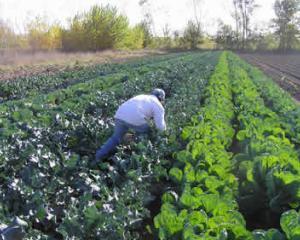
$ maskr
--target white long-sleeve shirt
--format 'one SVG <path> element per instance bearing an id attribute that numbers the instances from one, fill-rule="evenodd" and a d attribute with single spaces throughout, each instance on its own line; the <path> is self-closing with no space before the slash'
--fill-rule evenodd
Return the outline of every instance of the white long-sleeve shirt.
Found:
<path id="1" fill-rule="evenodd" d="M 164 115 L 165 111 L 162 105 L 158 99 L 153 95 L 139 95 L 130 99 L 122 104 L 118 109 L 114 118 L 122 120 L 132 125 L 139 126 L 147 123 L 147 121 L 153 117 L 156 128 L 162 131 L 166 130 L 166 124 L 164 119 Z"/>

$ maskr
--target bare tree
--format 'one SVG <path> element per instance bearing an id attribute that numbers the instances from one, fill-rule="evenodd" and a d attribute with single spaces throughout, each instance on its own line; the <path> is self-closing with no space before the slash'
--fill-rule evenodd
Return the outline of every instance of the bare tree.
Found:
<path id="1" fill-rule="evenodd" d="M 180 34 L 178 30 L 174 30 L 176 31 L 173 31 L 172 36 L 173 34 L 173 39 L 175 47 L 179 47 L 180 43 Z"/>
<path id="2" fill-rule="evenodd" d="M 202 42 L 203 38 L 203 34 L 201 20 L 202 18 L 201 5 L 203 2 L 203 0 L 190 0 L 193 10 L 194 13 L 193 20 L 189 20 L 181 38 L 179 36 L 179 32 L 176 31 L 175 34 L 177 36 L 174 36 L 183 48 L 184 47 L 190 48 L 192 49 L 196 49 L 198 45 Z"/>
<path id="3" fill-rule="evenodd" d="M 183 38 L 184 41 L 188 47 L 192 49 L 196 49 L 198 44 L 200 44 L 201 43 L 203 39 L 202 38 L 203 36 L 200 24 L 197 24 L 199 23 L 193 21 L 189 21 L 186 28 L 185 27 Z"/>
<path id="4" fill-rule="evenodd" d="M 293 45 L 298 41 L 297 36 L 298 33 L 299 35 L 299 20 L 297 14 L 299 14 L 300 8 L 300 1 L 298 0 L 276 0 L 275 4 L 274 5 L 274 12 L 275 10 L 276 18 L 272 21 L 275 23 L 276 33 L 279 38 L 279 50 L 284 51 L 292 49 Z"/>
<path id="5" fill-rule="evenodd" d="M 239 43 L 240 42 L 241 34 L 242 36 L 241 31 L 242 26 L 241 17 L 239 11 L 238 4 L 238 0 L 233 0 L 234 10 L 233 14 L 232 12 L 232 17 L 234 18 L 235 22 L 235 38 L 237 39 L 237 43 Z M 240 48 L 239 46 L 236 47 Z"/>
<path id="6" fill-rule="evenodd" d="M 201 26 L 201 16 L 202 18 L 201 9 L 201 4 L 203 0 L 192 0 L 193 2 L 194 15 L 195 21 L 197 25 Z"/>
<path id="7" fill-rule="evenodd" d="M 234 31 L 230 25 L 228 25 L 221 21 L 219 21 L 217 34 L 216 35 L 215 39 L 218 48 L 229 49 L 234 49 L 236 44 L 235 32 Z"/>
<path id="8" fill-rule="evenodd" d="M 147 25 L 148 26 L 150 30 L 152 35 L 156 35 L 155 32 L 155 26 L 151 10 L 151 1 L 147 0 L 140 0 L 139 3 L 139 5 L 142 9 L 144 17 L 143 23 Z"/>
<path id="9" fill-rule="evenodd" d="M 170 34 L 171 30 L 169 24 L 168 23 L 164 25 L 163 30 L 163 36 L 166 38 L 170 37 Z"/>
<path id="10" fill-rule="evenodd" d="M 165 24 L 163 28 L 164 43 L 165 47 L 169 48 L 170 46 L 171 48 L 171 30 L 169 24 Z"/>
<path id="11" fill-rule="evenodd" d="M 1 20 L 0 21 L 0 49 L 6 49 L 17 46 L 16 45 L 16 36 L 13 30 L 8 24 Z"/>
<path id="12" fill-rule="evenodd" d="M 236 24 L 236 32 L 238 39 L 240 39 L 241 44 L 241 48 L 245 50 L 250 32 L 250 21 L 254 11 L 258 6 L 255 2 L 255 0 L 233 0 L 234 8 L 235 9 L 233 14 L 231 15 L 234 17 Z"/>

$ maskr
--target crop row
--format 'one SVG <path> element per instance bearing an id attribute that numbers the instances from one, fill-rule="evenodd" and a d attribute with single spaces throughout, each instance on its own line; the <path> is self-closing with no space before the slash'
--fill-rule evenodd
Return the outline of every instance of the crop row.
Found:
<path id="1" fill-rule="evenodd" d="M 285 130 L 287 135 L 296 146 L 299 147 L 300 141 L 300 133 L 299 135 L 300 127 L 300 111 L 299 104 L 285 91 L 277 85 L 269 78 L 265 75 L 258 69 L 248 64 L 235 56 L 231 56 L 234 58 L 235 63 L 247 71 L 249 77 L 253 82 L 257 88 L 257 89 L 264 100 L 265 104 L 277 114 Z"/>
<path id="2" fill-rule="evenodd" d="M 6 101 L 16 99 L 21 99 L 32 96 L 39 95 L 42 93 L 48 93 L 59 89 L 66 88 L 72 85 L 79 83 L 87 82 L 98 77 L 116 73 L 123 73 L 123 75 L 129 74 L 133 71 L 136 71 L 140 73 L 147 72 L 149 67 L 152 65 L 157 65 L 166 61 L 186 55 L 186 53 L 182 53 L 178 54 L 170 54 L 161 56 L 142 58 L 138 60 L 129 61 L 129 62 L 121 64 L 105 64 L 97 65 L 86 68 L 82 68 L 62 71 L 53 75 L 45 73 L 35 76 L 22 77 L 17 79 L 12 79 L 0 82 L 0 103 Z"/>
<path id="3" fill-rule="evenodd" d="M 207 87 L 205 104 L 197 116 L 192 119 L 192 126 L 185 128 L 182 133 L 183 140 L 188 140 L 186 149 L 176 154 L 177 160 L 174 167 L 169 171 L 169 177 L 173 180 L 175 187 L 163 195 L 161 211 L 155 218 L 155 225 L 159 230 L 159 239 L 283 239 L 299 239 L 299 215 L 296 211 L 299 207 L 299 161 L 297 153 L 285 134 L 277 115 L 265 106 L 254 85 L 244 70 L 237 65 L 238 59 L 230 54 L 228 54 L 229 70 L 226 58 L 224 53 Z M 270 228 L 267 232 L 260 229 L 250 232 L 248 228 Z M 276 224 L 281 226 L 281 232 L 273 228 Z M 246 223 L 244 216 L 249 221 L 256 221 Z M 254 220 L 248 217 L 255 215 Z"/>
<path id="4" fill-rule="evenodd" d="M 148 73 L 130 76 L 128 80 L 108 86 L 103 90 L 95 89 L 95 84 L 87 92 L 88 85 L 78 85 L 44 96 L 25 99 L 24 104 L 15 100 L 1 105 L 3 117 L 1 118 L 3 131 L 11 130 L 0 137 L 1 189 L 2 218 L 17 215 L 29 222 L 31 229 L 37 229 L 57 239 L 65 238 L 86 239 L 140 239 L 140 230 L 144 219 L 152 217 L 146 207 L 154 198 L 149 188 L 160 181 L 170 163 L 168 157 L 177 145 L 174 140 L 181 130 L 176 126 L 182 126 L 197 108 L 194 102 L 200 102 L 202 91 L 218 57 L 218 53 L 206 53 L 187 56 L 160 66 Z M 150 141 L 143 139 L 137 144 L 120 147 L 114 157 L 124 171 L 119 171 L 109 162 L 103 162 L 96 171 L 89 168 L 88 163 L 94 156 L 95 149 L 111 132 L 111 122 L 115 109 L 120 103 L 133 95 L 143 92 L 149 92 L 154 86 L 166 89 L 168 100 L 166 105 L 167 119 L 169 127 L 168 137 L 156 137 Z M 71 91 L 69 97 L 60 102 L 54 103 L 55 107 L 43 100 L 57 94 L 63 94 L 67 91 Z M 27 239 L 46 239 L 41 232 L 30 231 Z M 178 106 L 182 107 L 183 111 L 178 112 Z M 100 79 L 96 81 L 102 84 L 104 79 Z M 77 94 L 79 88 L 81 93 Z"/>
<path id="5" fill-rule="evenodd" d="M 257 212 L 257 207 L 261 213 L 266 208 L 276 212 L 281 213 L 291 206 L 295 207 L 300 200 L 297 191 L 300 190 L 299 179 L 300 167 L 298 155 L 293 145 L 285 135 L 286 135 L 277 114 L 265 106 L 263 100 L 259 95 L 254 84 L 243 69 L 233 65 L 232 70 L 233 91 L 236 96 L 234 100 L 238 109 L 239 132 L 237 134 L 237 138 L 242 154 L 235 156 L 235 160 L 238 162 L 237 166 L 240 172 L 239 176 L 241 183 L 240 197 L 243 201 L 248 203 L 244 208 L 250 212 Z"/>
<path id="6" fill-rule="evenodd" d="M 246 230 L 245 226 L 245 222 L 241 214 L 237 211 L 238 207 L 235 200 L 235 195 L 237 191 L 237 181 L 231 173 L 232 168 L 231 155 L 227 150 L 231 145 L 234 133 L 231 123 L 234 116 L 234 110 L 229 80 L 229 75 L 227 62 L 225 53 L 223 54 L 218 64 L 214 73 L 210 79 L 205 94 L 206 98 L 205 103 L 199 114 L 193 118 L 192 125 L 183 129 L 182 138 L 188 142 L 186 149 L 176 154 L 178 160 L 173 168 L 169 172 L 170 177 L 174 180 L 178 187 L 175 191 L 166 192 L 162 198 L 163 204 L 159 215 L 155 217 L 155 225 L 159 230 L 159 235 L 160 239 L 249 239 L 249 234 Z"/>
<path id="7" fill-rule="evenodd" d="M 11 133 L 15 133 L 20 122 L 26 122 L 35 127 L 47 127 L 54 124 L 53 120 L 59 112 L 59 116 L 65 115 L 67 111 L 76 113 L 84 111 L 90 113 L 97 110 L 99 116 L 105 116 L 114 109 L 120 103 L 115 99 L 127 98 L 131 96 L 132 92 L 137 91 L 137 86 L 141 86 L 150 89 L 149 84 L 155 85 L 163 85 L 158 81 L 167 73 L 170 77 L 175 76 L 176 70 L 171 72 L 172 67 L 182 66 L 182 62 L 188 62 L 191 56 L 185 58 L 177 58 L 167 61 L 163 64 L 158 64 L 151 67 L 147 67 L 148 71 L 141 73 L 137 72 L 129 74 L 117 73 L 97 78 L 85 83 L 80 83 L 66 89 L 58 90 L 47 95 L 42 94 L 37 96 L 16 101 L 10 101 L 0 106 L 0 126 L 4 132 L 3 133 L 4 137 L 9 137 Z M 109 91 L 104 90 L 109 89 Z"/>
<path id="8" fill-rule="evenodd" d="M 277 115 L 271 110 L 264 105 L 264 101 L 259 95 L 254 84 L 249 78 L 246 72 L 237 66 L 231 60 L 234 99 L 237 110 L 238 127 L 239 129 L 236 136 L 238 143 L 239 153 L 234 156 L 236 172 L 236 175 L 239 179 L 239 196 L 238 198 L 240 209 L 246 216 L 252 216 L 259 224 L 253 226 L 256 227 L 260 224 L 266 228 L 279 225 L 279 220 L 280 214 L 292 208 L 297 209 L 299 201 L 299 162 L 298 155 L 293 146 L 285 134 Z M 278 231 L 274 231 L 268 235 L 276 236 L 285 239 Z"/>
<path id="9" fill-rule="evenodd" d="M 270 91 L 269 96 L 264 93 L 261 98 L 259 91 L 267 84 L 269 89 L 276 89 L 276 85 L 270 81 L 259 86 L 258 82 L 263 82 L 258 75 L 252 75 L 251 80 L 246 70 L 253 73 L 252 69 L 242 64 L 242 62 L 233 55 L 229 55 L 235 98 L 239 123 L 239 131 L 237 135 L 238 144 L 242 153 L 235 156 L 237 173 L 240 180 L 239 195 L 239 202 L 241 210 L 246 215 L 254 216 L 255 221 L 259 221 L 265 229 L 269 226 L 275 227 L 279 226 L 279 218 L 282 213 L 280 224 L 285 234 L 287 239 L 297 239 L 299 236 L 297 229 L 300 225 L 292 219 L 295 211 L 290 209 L 299 209 L 300 195 L 300 180 L 299 175 L 300 171 L 299 156 L 293 144 L 295 133 L 291 133 L 291 125 L 289 124 L 290 116 L 285 116 L 280 113 L 279 108 L 269 103 L 273 96 Z M 272 233 L 266 234 L 265 238 L 273 236 L 273 238 L 286 239 L 283 235 L 273 230 Z M 284 102 L 291 98 L 286 94 L 280 93 L 286 98 L 278 98 L 277 102 L 281 101 Z M 293 108 L 297 111 L 297 107 L 294 103 Z M 277 93 L 281 91 L 277 87 Z M 291 109 L 292 105 L 286 106 Z"/>

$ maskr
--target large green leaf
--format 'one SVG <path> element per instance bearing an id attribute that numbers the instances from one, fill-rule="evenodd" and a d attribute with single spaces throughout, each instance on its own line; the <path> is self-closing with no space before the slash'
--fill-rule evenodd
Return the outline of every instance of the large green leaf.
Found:
<path id="1" fill-rule="evenodd" d="M 300 215 L 295 210 L 291 210 L 282 214 L 280 221 L 280 223 L 281 227 L 287 236 L 288 239 L 297 240 L 299 240 L 300 238 Z"/>
<path id="2" fill-rule="evenodd" d="M 174 182 L 178 184 L 181 183 L 183 177 L 183 173 L 181 169 L 177 168 L 173 168 L 169 171 L 169 175 Z"/>

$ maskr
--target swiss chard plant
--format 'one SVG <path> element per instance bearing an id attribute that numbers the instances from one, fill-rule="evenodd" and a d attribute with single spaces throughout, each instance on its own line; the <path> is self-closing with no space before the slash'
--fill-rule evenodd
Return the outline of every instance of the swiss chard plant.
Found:
<path id="1" fill-rule="evenodd" d="M 240 179 L 239 184 L 239 204 L 242 212 L 246 214 L 260 214 L 265 216 L 265 221 L 270 224 L 274 220 L 272 216 L 279 215 L 290 209 L 298 209 L 300 200 L 300 177 L 299 179 L 300 167 L 298 153 L 290 140 L 287 136 L 287 130 L 283 127 L 278 115 L 266 106 L 257 89 L 245 70 L 239 67 L 234 58 L 230 58 L 231 76 L 233 87 L 234 99 L 238 116 L 239 130 L 236 136 L 239 148 L 239 150 L 234 157 L 237 175 Z M 272 234 L 279 235 L 273 231 Z"/>
<path id="2" fill-rule="evenodd" d="M 205 102 L 198 115 L 195 115 L 192 119 L 191 125 L 184 128 L 182 132 L 182 138 L 187 144 L 186 149 L 179 151 L 176 155 L 177 161 L 169 172 L 169 176 L 177 186 L 173 191 L 166 192 L 162 199 L 163 203 L 160 213 L 154 218 L 155 226 L 159 231 L 159 239 L 252 239 L 251 233 L 245 229 L 246 224 L 243 216 L 239 213 L 235 197 L 237 190 L 237 180 L 232 173 L 232 165 L 231 161 L 232 155 L 228 150 L 232 143 L 234 132 L 231 122 L 234 116 L 234 110 L 229 79 L 229 75 L 226 54 L 223 54 L 206 88 Z"/>

